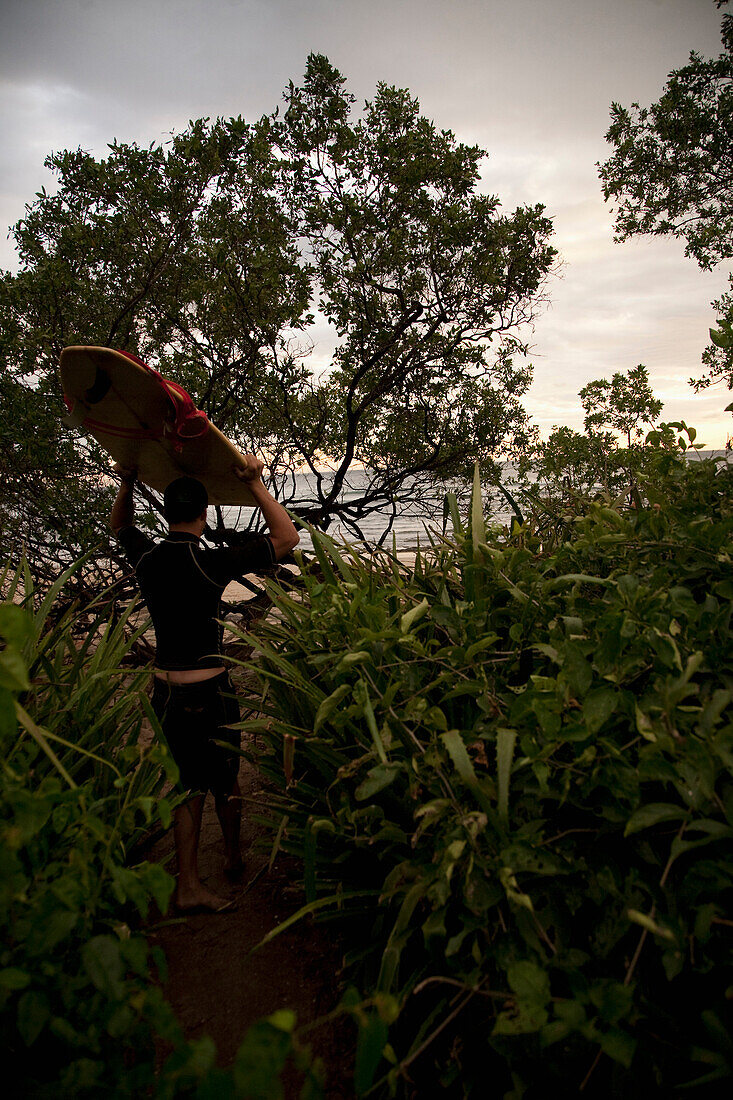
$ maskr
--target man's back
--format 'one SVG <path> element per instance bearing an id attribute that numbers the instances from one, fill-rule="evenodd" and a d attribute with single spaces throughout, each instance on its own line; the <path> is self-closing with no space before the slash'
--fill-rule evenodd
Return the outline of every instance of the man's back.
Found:
<path id="1" fill-rule="evenodd" d="M 212 549 L 205 547 L 195 535 L 183 532 L 170 532 L 164 540 L 157 542 L 135 526 L 122 529 L 118 536 L 121 546 L 134 568 L 142 595 L 148 607 L 155 627 L 157 648 L 156 667 L 163 670 L 184 670 L 220 667 L 223 628 L 219 625 L 221 595 L 230 581 L 249 572 L 271 568 L 276 563 L 271 541 L 267 536 L 256 538 L 243 547 Z"/>

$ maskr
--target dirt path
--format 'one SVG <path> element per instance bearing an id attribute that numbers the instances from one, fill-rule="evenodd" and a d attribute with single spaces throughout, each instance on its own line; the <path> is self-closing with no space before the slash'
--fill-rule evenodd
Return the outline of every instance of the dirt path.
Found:
<path id="1" fill-rule="evenodd" d="M 250 956 L 249 951 L 272 929 L 304 903 L 300 892 L 290 882 L 282 864 L 267 872 L 267 852 L 257 849 L 258 831 L 248 818 L 248 798 L 264 797 L 255 768 L 243 761 L 240 770 L 240 785 L 245 798 L 241 841 L 246 870 L 242 883 L 232 888 L 224 876 L 221 835 L 210 795 L 206 800 L 203 819 L 199 863 L 202 880 L 215 892 L 235 899 L 235 909 L 219 914 L 198 914 L 163 923 L 149 934 L 150 941 L 164 948 L 169 971 L 166 993 L 189 1039 L 210 1035 L 216 1043 L 219 1063 L 224 1067 L 232 1061 L 245 1030 L 257 1020 L 281 1008 L 295 1009 L 299 1025 L 311 1022 L 331 1011 L 339 1001 L 340 952 L 332 937 L 305 919 Z M 315 1028 L 307 1038 L 315 1054 L 326 1064 L 328 1098 L 342 1100 L 353 1095 L 350 1085 L 354 1032 L 347 1020 Z M 172 831 L 149 851 L 147 858 L 164 863 L 169 870 L 175 870 Z M 295 1100 L 300 1088 L 295 1072 L 285 1080 L 286 1099 Z"/>

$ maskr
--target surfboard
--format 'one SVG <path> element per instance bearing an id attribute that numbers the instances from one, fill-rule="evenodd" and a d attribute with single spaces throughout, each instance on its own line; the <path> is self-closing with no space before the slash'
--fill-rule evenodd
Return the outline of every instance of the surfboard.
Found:
<path id="1" fill-rule="evenodd" d="M 68 413 L 65 422 L 92 436 L 122 466 L 136 467 L 141 481 L 160 493 L 176 478 L 185 475 L 198 478 L 206 487 L 210 504 L 231 505 L 254 505 L 249 488 L 233 472 L 233 467 L 244 465 L 244 456 L 195 406 L 187 392 L 129 353 L 97 346 L 70 346 L 61 351 L 60 376 Z"/>

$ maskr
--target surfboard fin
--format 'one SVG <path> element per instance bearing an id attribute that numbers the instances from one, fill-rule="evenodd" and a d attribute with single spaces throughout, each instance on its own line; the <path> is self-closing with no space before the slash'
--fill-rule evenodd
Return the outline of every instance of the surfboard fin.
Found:
<path id="1" fill-rule="evenodd" d="M 66 416 L 62 417 L 62 423 L 71 428 L 82 429 L 86 410 L 76 400 Z"/>

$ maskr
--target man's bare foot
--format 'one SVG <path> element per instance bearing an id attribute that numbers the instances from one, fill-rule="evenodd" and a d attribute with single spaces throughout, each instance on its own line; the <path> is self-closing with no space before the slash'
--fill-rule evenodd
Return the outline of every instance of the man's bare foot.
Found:
<path id="1" fill-rule="evenodd" d="M 217 912 L 232 906 L 232 901 L 207 889 L 202 883 L 199 886 L 184 890 L 178 887 L 174 896 L 174 902 L 176 909 L 180 912 Z"/>

